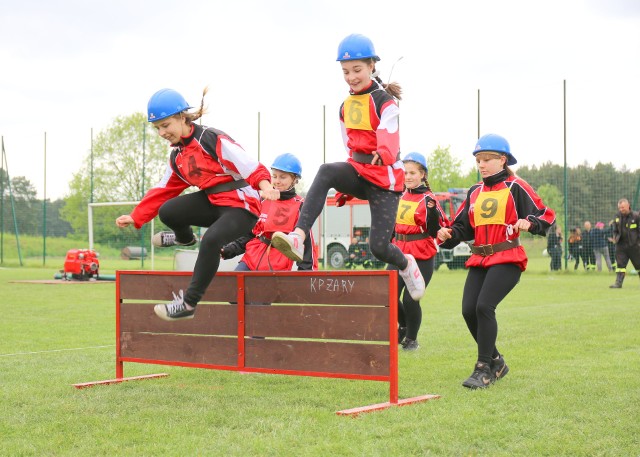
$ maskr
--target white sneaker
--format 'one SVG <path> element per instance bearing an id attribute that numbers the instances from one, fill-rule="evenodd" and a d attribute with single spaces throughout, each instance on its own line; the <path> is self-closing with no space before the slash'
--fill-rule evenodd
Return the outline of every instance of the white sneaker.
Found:
<path id="1" fill-rule="evenodd" d="M 410 253 L 405 255 L 408 261 L 407 267 L 403 270 L 399 270 L 400 275 L 404 281 L 407 290 L 414 300 L 419 301 L 425 293 L 425 282 L 414 257 Z"/>
<path id="2" fill-rule="evenodd" d="M 171 321 L 185 319 L 193 319 L 195 312 L 195 307 L 189 311 L 185 305 L 183 295 L 183 290 L 180 290 L 178 294 L 173 293 L 173 302 L 166 304 L 159 304 L 154 306 L 154 311 L 157 316 L 166 321 Z"/>
<path id="3" fill-rule="evenodd" d="M 191 246 L 196 243 L 195 234 L 192 241 L 188 243 L 181 243 L 176 241 L 176 237 L 174 232 L 170 231 L 162 231 L 155 234 L 152 238 L 152 244 L 156 247 L 160 247 L 183 246 Z"/>
<path id="4" fill-rule="evenodd" d="M 286 234 L 282 232 L 276 232 L 272 235 L 271 244 L 272 246 L 284 255 L 291 260 L 298 262 L 302 261 L 304 253 L 303 248 L 304 243 L 299 235 L 295 233 Z"/>

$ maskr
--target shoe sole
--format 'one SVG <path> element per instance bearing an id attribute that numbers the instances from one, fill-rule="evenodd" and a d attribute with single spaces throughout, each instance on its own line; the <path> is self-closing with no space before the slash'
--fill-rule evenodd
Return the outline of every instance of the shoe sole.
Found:
<path id="1" fill-rule="evenodd" d="M 304 260 L 296 252 L 292 247 L 287 240 L 279 237 L 273 237 L 271 241 L 271 245 L 280 252 L 284 255 L 291 260 L 298 262 Z"/>
<path id="2" fill-rule="evenodd" d="M 509 368 L 506 364 L 501 374 L 498 377 L 497 371 L 495 374 L 496 381 L 505 377 L 509 372 Z"/>
<path id="3" fill-rule="evenodd" d="M 490 387 L 492 383 L 485 385 L 480 386 L 472 385 L 465 384 L 463 381 L 462 386 L 464 387 L 471 390 L 481 389 L 485 389 Z"/>
<path id="4" fill-rule="evenodd" d="M 180 320 L 193 319 L 195 313 L 192 314 L 187 316 L 179 317 L 171 317 L 166 314 L 162 309 L 161 307 L 159 311 L 156 307 L 154 307 L 154 311 L 157 316 L 161 319 L 169 322 L 174 321 Z M 163 306 L 165 305 L 161 305 L 159 306 Z"/>

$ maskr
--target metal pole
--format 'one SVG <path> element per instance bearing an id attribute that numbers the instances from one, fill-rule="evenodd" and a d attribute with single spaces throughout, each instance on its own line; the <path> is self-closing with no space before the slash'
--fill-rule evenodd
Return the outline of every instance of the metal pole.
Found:
<path id="1" fill-rule="evenodd" d="M 566 80 L 563 80 L 563 143 L 564 165 L 564 216 L 565 221 L 564 234 L 565 234 L 563 243 L 565 255 L 564 254 L 565 266 L 565 271 L 568 266 L 568 242 L 567 238 L 568 208 L 568 192 L 567 169 L 567 118 L 566 95 Z"/>
<path id="2" fill-rule="evenodd" d="M 17 246 L 17 250 L 19 259 L 20 266 L 23 266 L 19 236 L 16 212 L 15 209 L 15 200 L 13 195 L 12 190 L 11 182 L 8 170 L 8 163 L 6 157 L 6 153 L 3 147 L 3 160 L 4 160 L 10 199 L 11 205 L 12 214 L 14 223 L 14 228 Z"/>
<path id="3" fill-rule="evenodd" d="M 89 249 L 93 250 L 94 241 L 93 232 L 93 219 L 92 215 L 93 209 L 93 204 L 90 203 L 88 206 L 88 229 L 89 245 Z"/>
<path id="4" fill-rule="evenodd" d="M 44 180 L 43 203 L 43 266 L 45 266 L 46 260 L 46 241 L 47 203 L 46 193 L 47 183 L 47 152 L 47 143 L 46 132 L 44 132 Z"/>
<path id="5" fill-rule="evenodd" d="M 146 154 L 146 123 L 143 123 L 143 128 L 142 151 L 142 169 L 141 184 L 140 201 L 144 197 L 145 191 L 145 176 Z M 140 231 L 141 258 L 141 269 L 145 268 L 144 267 L 144 262 L 145 254 L 144 256 L 145 248 L 145 231 L 143 226 Z"/>
<path id="6" fill-rule="evenodd" d="M 94 186 L 93 177 L 93 164 L 94 158 L 93 137 L 93 128 L 91 128 L 90 148 L 90 203 L 93 203 Z"/>
<path id="7" fill-rule="evenodd" d="M 4 157 L 5 153 L 4 144 L 4 138 L 1 136 L 2 156 L 0 159 L 0 263 L 4 263 L 4 256 L 3 258 L 4 250 L 4 187 L 4 178 L 5 174 L 3 173 L 4 169 Z"/>
<path id="8" fill-rule="evenodd" d="M 481 135 L 480 120 L 480 89 L 478 89 L 477 92 L 477 139 L 479 139 Z M 478 169 L 476 167 L 477 171 L 477 181 L 480 181 L 480 174 Z"/>
<path id="9" fill-rule="evenodd" d="M 322 222 L 321 226 L 322 230 L 321 238 L 322 260 L 322 265 L 323 269 L 326 269 L 326 212 L 326 198 L 325 203 L 323 207 Z M 326 162 L 326 105 L 323 105 L 323 164 L 327 163 Z"/>

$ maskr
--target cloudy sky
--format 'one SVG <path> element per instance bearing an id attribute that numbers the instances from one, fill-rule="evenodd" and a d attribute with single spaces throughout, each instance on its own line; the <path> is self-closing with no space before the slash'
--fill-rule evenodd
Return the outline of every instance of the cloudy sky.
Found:
<path id="1" fill-rule="evenodd" d="M 164 86 L 179 90 L 191 104 L 198 104 L 203 86 L 210 86 L 204 123 L 226 131 L 267 165 L 281 152 L 291 152 L 302 158 L 305 181 L 310 182 L 320 162 L 345 160 L 337 118 L 338 107 L 348 92 L 335 56 L 338 42 L 352 32 L 370 36 L 382 60 L 378 65 L 382 78 L 398 81 L 405 91 L 401 107 L 401 149 L 429 154 L 439 146 L 446 147 L 469 168 L 474 165 L 471 154 L 478 131 L 478 98 L 480 94 L 480 133 L 500 133 L 510 141 L 512 151 L 521 164 L 564 163 L 563 83 L 566 79 L 567 121 L 567 160 L 569 164 L 611 162 L 619 168 L 640 169 L 640 0 L 494 0 L 409 1 L 295 0 L 172 1 L 0 0 L 0 127 L 11 177 L 25 176 L 37 187 L 39 199 L 45 192 L 44 136 L 46 131 L 46 198 L 62 198 L 68 191 L 68 182 L 90 152 L 91 136 L 108 127 L 115 116 L 144 112 L 150 95 Z M 258 112 L 260 116 L 260 138 L 258 142 Z"/>

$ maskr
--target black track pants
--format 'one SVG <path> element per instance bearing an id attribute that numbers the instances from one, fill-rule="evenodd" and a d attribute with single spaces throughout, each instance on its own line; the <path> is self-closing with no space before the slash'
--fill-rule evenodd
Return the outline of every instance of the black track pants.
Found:
<path id="1" fill-rule="evenodd" d="M 521 274 L 520 268 L 513 264 L 501 264 L 485 268 L 473 267 L 469 268 L 468 275 L 464 287 L 462 303 L 462 314 L 471 334 L 477 343 L 478 351 L 478 361 L 490 363 L 492 357 L 497 357 L 499 353 L 495 345 L 497 340 L 498 328 L 495 312 L 497 306 L 515 286 L 519 281 Z"/>
<path id="2" fill-rule="evenodd" d="M 216 206 L 212 205 L 204 191 L 183 195 L 169 200 L 162 205 L 159 211 L 160 220 L 174 231 L 179 242 L 188 243 L 193 237 L 192 226 L 208 227 L 202 238 L 191 281 L 184 295 L 185 302 L 193 306 L 197 305 L 218 270 L 220 261 L 220 250 L 226 244 L 250 233 L 257 221 L 257 217 L 243 208 Z"/>
<path id="3" fill-rule="evenodd" d="M 387 191 L 373 185 L 358 175 L 355 169 L 348 162 L 338 162 L 321 165 L 305 199 L 297 225 L 301 229 L 308 233 L 324 207 L 329 190 L 333 188 L 340 192 L 351 195 L 363 200 L 368 200 L 370 206 L 371 216 L 370 246 L 371 254 L 381 261 L 405 269 L 407 265 L 407 261 L 400 249 L 390 242 L 394 230 L 397 210 L 401 194 L 396 192 Z"/>

